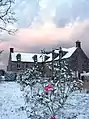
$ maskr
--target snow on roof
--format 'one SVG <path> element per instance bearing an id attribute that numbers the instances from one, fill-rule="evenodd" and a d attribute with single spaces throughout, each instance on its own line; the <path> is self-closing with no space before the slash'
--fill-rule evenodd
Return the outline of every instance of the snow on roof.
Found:
<path id="1" fill-rule="evenodd" d="M 68 48 L 62 48 L 62 51 L 68 52 Z M 58 53 L 59 53 L 59 50 L 56 50 L 53 52 Z"/>
<path id="2" fill-rule="evenodd" d="M 75 47 L 71 47 L 73 48 L 68 48 L 68 53 L 67 53 L 61 58 L 64 59 L 71 57 L 72 53 L 73 54 L 77 48 Z"/>
<path id="3" fill-rule="evenodd" d="M 17 52 L 13 52 L 15 53 L 11 53 L 11 61 L 17 61 L 17 57 L 16 59 L 17 54 L 21 54 L 21 61 L 24 62 L 34 62 L 33 58 L 31 58 L 35 55 L 37 55 L 38 62 L 42 62 L 42 58 L 41 55 L 43 54 L 31 53 L 25 53 Z M 68 52 L 61 58 L 63 59 L 68 58 L 73 54 L 76 49 L 76 47 L 71 47 L 73 48 L 62 48 L 62 51 Z M 48 62 L 52 61 L 52 53 L 46 55 L 50 57 L 46 62 Z M 60 50 L 55 50 L 55 53 L 58 53 L 59 51 Z M 58 60 L 59 59 L 59 55 L 58 57 L 54 60 Z M 44 59 L 45 53 L 43 56 L 43 61 Z"/>
<path id="4" fill-rule="evenodd" d="M 68 52 L 61 58 L 64 59 L 71 57 L 71 56 L 75 51 L 77 48 L 75 47 L 71 47 L 73 48 L 62 48 L 62 51 Z M 54 60 L 58 60 L 59 59 L 59 55 L 58 57 Z M 57 54 L 57 49 L 56 52 Z M 59 52 L 59 51 L 58 50 L 58 52 Z"/>
<path id="5" fill-rule="evenodd" d="M 61 58 L 64 59 L 69 58 L 75 51 L 77 48 L 75 47 L 71 47 L 73 48 L 62 48 L 62 51 L 68 52 Z M 50 57 L 46 62 L 52 61 L 52 53 L 49 54 Z M 56 50 L 53 52 L 58 53 L 59 53 L 59 50 Z M 54 59 L 57 60 L 59 59 L 59 55 L 57 58 Z"/>
<path id="6" fill-rule="evenodd" d="M 89 76 L 89 72 L 86 73 L 86 72 L 82 73 L 81 72 L 81 76 Z"/>
<path id="7" fill-rule="evenodd" d="M 49 62 L 52 61 L 52 53 L 51 53 L 46 56 L 50 56 L 50 58 L 45 62 Z M 68 48 L 62 48 L 62 51 L 68 52 Z M 54 52 L 59 54 L 59 50 L 55 50 Z M 58 57 L 54 60 L 58 60 L 59 59 L 59 55 Z"/>
<path id="8" fill-rule="evenodd" d="M 41 54 L 29 53 L 25 53 L 17 52 L 13 52 L 15 53 L 11 53 L 11 60 L 13 61 L 17 61 L 17 57 L 16 59 L 17 54 L 21 54 L 21 61 L 24 62 L 34 62 L 34 61 L 32 57 L 35 55 L 37 55 L 38 62 L 42 62 L 42 58 L 41 56 L 40 58 Z"/>
<path id="9" fill-rule="evenodd" d="M 49 54 L 47 56 L 51 57 L 47 60 L 45 61 L 47 62 L 52 61 L 52 53 Z"/>

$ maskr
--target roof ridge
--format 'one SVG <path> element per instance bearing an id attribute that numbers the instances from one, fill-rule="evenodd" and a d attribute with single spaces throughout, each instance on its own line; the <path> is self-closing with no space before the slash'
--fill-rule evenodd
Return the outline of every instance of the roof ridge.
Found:
<path id="1" fill-rule="evenodd" d="M 40 54 L 42 53 L 38 53 L 28 52 L 23 52 L 15 51 L 12 53 L 22 53 L 26 54 L 24 53 L 29 54 Z"/>

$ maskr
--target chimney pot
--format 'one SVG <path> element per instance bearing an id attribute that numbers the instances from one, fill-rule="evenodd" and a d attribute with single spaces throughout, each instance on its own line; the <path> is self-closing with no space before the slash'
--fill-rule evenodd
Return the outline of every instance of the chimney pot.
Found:
<path id="1" fill-rule="evenodd" d="M 81 48 L 81 43 L 78 39 L 78 41 L 76 41 L 76 46 L 77 48 Z"/>
<path id="2" fill-rule="evenodd" d="M 14 48 L 10 48 L 10 53 L 13 53 L 14 52 Z"/>

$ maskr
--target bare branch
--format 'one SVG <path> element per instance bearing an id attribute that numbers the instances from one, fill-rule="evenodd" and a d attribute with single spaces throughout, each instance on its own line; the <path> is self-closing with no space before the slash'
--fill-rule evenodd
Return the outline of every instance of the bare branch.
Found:
<path id="1" fill-rule="evenodd" d="M 4 31 L 8 32 L 9 34 L 14 31 L 14 32 L 18 30 L 10 29 L 8 29 L 7 26 L 14 23 L 15 21 L 16 23 L 16 20 L 14 16 L 15 14 L 16 13 L 12 12 L 12 3 L 13 5 L 15 0 L 0 0 L 0 30 L 1 32 Z"/>

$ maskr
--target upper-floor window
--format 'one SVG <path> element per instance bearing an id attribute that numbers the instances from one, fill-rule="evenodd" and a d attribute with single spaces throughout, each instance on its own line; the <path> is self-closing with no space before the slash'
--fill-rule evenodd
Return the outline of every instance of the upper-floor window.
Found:
<path id="1" fill-rule="evenodd" d="M 17 69 L 18 69 L 22 68 L 20 67 L 20 63 L 17 63 Z"/>

